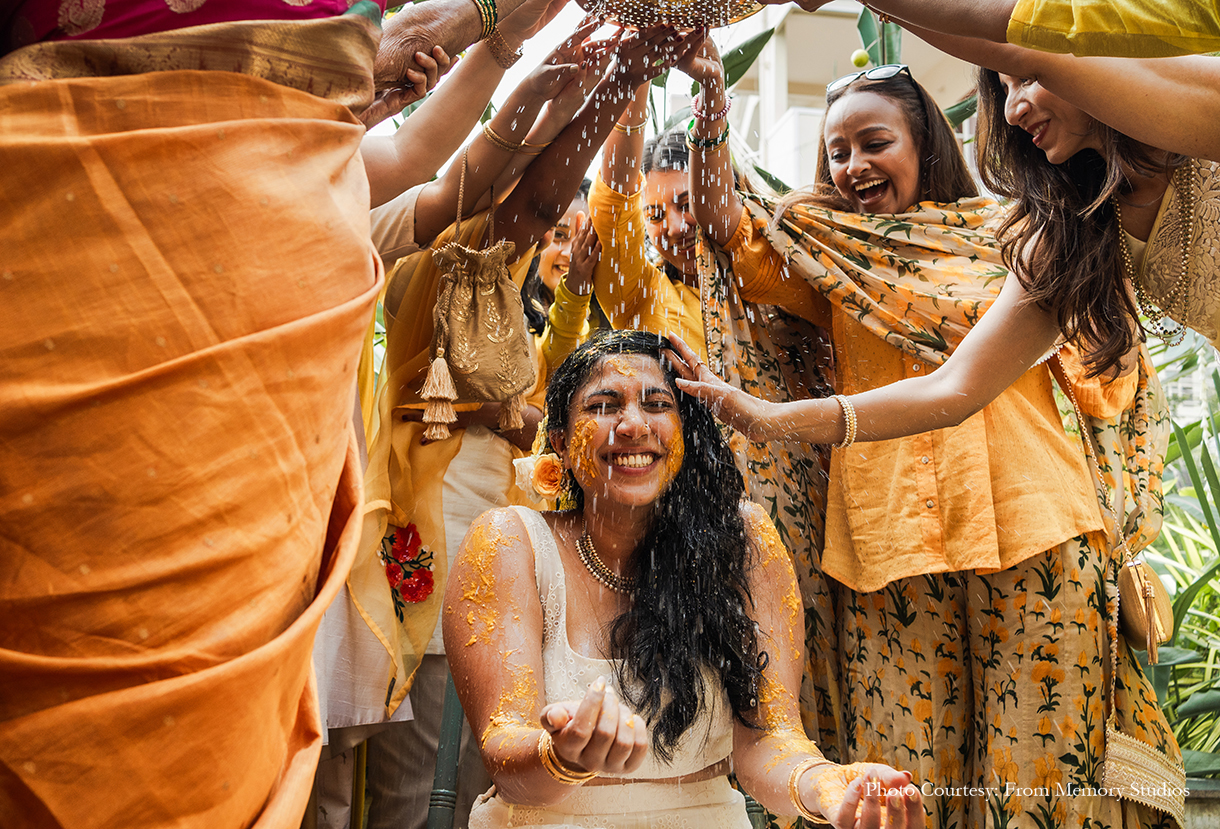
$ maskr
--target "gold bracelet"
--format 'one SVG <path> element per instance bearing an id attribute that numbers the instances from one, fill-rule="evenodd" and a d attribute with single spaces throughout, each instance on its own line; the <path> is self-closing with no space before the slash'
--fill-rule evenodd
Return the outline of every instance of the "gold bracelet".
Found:
<path id="1" fill-rule="evenodd" d="M 553 142 L 547 142 L 540 144 L 533 144 L 527 141 L 521 141 L 521 145 L 520 153 L 524 155 L 533 156 L 539 155 Z"/>
<path id="2" fill-rule="evenodd" d="M 647 117 L 644 121 L 637 125 L 625 125 L 621 123 L 616 123 L 614 129 L 627 135 L 631 135 L 643 133 L 648 123 Z"/>
<path id="3" fill-rule="evenodd" d="M 489 121 L 484 123 L 482 131 L 483 135 L 493 146 L 511 153 L 515 153 L 521 148 L 521 142 L 515 143 L 511 143 L 497 134 L 493 129 Z"/>
<path id="4" fill-rule="evenodd" d="M 541 764 L 551 777 L 559 782 L 572 785 L 580 785 L 597 776 L 596 772 L 575 771 L 564 766 L 562 761 L 555 752 L 551 734 L 544 729 L 539 738 L 537 748 Z"/>
<path id="5" fill-rule="evenodd" d="M 846 395 L 837 394 L 831 398 L 838 402 L 843 412 L 845 420 L 845 436 L 843 441 L 833 446 L 842 449 L 850 446 L 856 441 L 858 423 L 857 416 L 854 406 Z"/>
<path id="6" fill-rule="evenodd" d="M 506 70 L 514 66 L 523 55 L 522 47 L 513 50 L 504 39 L 498 28 L 494 28 L 486 41 L 490 52 L 494 60 L 501 68 Z"/>
<path id="7" fill-rule="evenodd" d="M 830 823 L 824 816 L 809 809 L 804 803 L 800 795 L 799 786 L 800 779 L 806 771 L 828 762 L 822 758 L 809 757 L 795 766 L 790 775 L 788 788 L 791 799 L 799 815 L 807 821 L 822 825 L 829 825 Z"/>

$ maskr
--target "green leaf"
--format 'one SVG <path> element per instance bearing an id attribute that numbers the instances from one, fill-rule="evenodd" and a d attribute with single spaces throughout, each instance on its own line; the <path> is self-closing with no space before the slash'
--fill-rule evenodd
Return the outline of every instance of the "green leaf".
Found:
<path id="1" fill-rule="evenodd" d="M 667 131 L 678 125 L 690 120 L 692 116 L 691 109 L 689 106 L 679 110 L 666 121 L 663 131 Z"/>
<path id="2" fill-rule="evenodd" d="M 652 80 L 651 85 L 663 88 L 666 86 L 671 69 L 667 69 Z"/>
<path id="3" fill-rule="evenodd" d="M 1177 715 L 1183 717 L 1192 717 L 1220 711 L 1220 691 L 1210 690 L 1202 693 L 1197 692 L 1193 694 L 1177 708 Z"/>
<path id="4" fill-rule="evenodd" d="M 770 28 L 744 42 L 724 55 L 722 60 L 725 76 L 725 89 L 730 88 L 741 79 L 753 64 L 766 44 L 774 34 L 774 28 Z"/>
<path id="5" fill-rule="evenodd" d="M 1182 755 L 1187 775 L 1210 775 L 1220 773 L 1220 753 L 1191 750 L 1183 750 Z"/>
<path id="6" fill-rule="evenodd" d="M 762 168 L 758 165 L 754 163 L 753 168 L 758 175 L 774 190 L 781 195 L 791 192 L 792 188 L 770 172 Z"/>
<path id="7" fill-rule="evenodd" d="M 1188 664 L 1202 661 L 1203 655 L 1197 651 L 1191 649 L 1174 647 L 1158 647 L 1158 667 L 1168 667 L 1176 665 Z"/>
<path id="8" fill-rule="evenodd" d="M 966 119 L 975 114 L 978 101 L 977 92 L 969 97 L 950 106 L 944 109 L 944 113 L 951 126 L 955 129 L 961 125 Z"/>
<path id="9" fill-rule="evenodd" d="M 1182 622 L 1190 609 L 1197 594 L 1214 578 L 1220 573 L 1220 558 L 1218 558 L 1189 585 L 1178 594 L 1173 604 L 1174 620 L 1174 636 L 1170 641 L 1175 641 Z M 1199 502 L 1201 506 L 1209 509 L 1205 499 L 1201 498 Z M 1212 530 L 1213 536 L 1216 531 L 1212 524 Z M 1210 517 L 1206 522 L 1211 525 Z"/>
<path id="10" fill-rule="evenodd" d="M 497 110 L 491 102 L 489 102 L 482 115 L 479 120 L 479 124 L 484 124 L 491 120 Z"/>
<path id="11" fill-rule="evenodd" d="M 857 20 L 857 29 L 861 39 L 862 46 L 869 54 L 871 62 L 875 66 L 882 65 L 880 40 L 877 21 L 872 12 L 867 9 L 862 9 Z"/>
<path id="12" fill-rule="evenodd" d="M 885 23 L 881 25 L 882 63 L 900 63 L 902 51 L 902 28 L 896 23 Z"/>

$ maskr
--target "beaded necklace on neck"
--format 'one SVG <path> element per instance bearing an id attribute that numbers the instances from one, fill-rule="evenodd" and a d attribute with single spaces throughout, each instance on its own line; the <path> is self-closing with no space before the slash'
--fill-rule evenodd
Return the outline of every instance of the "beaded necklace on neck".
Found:
<path id="1" fill-rule="evenodd" d="M 1180 240 L 1179 274 L 1161 303 L 1153 302 L 1139 280 L 1133 261 L 1128 241 L 1123 234 L 1121 207 L 1117 194 L 1111 197 L 1115 212 L 1120 236 L 1120 252 L 1126 277 L 1130 280 L 1141 312 L 1146 317 L 1152 332 L 1172 346 L 1180 344 L 1184 338 L 1187 326 L 1183 323 L 1176 323 L 1176 327 L 1166 322 L 1167 312 L 1178 307 L 1183 317 L 1187 315 L 1190 293 L 1190 282 L 1188 278 L 1190 234 L 1194 218 L 1194 196 L 1193 189 L 1197 173 L 1194 160 L 1190 160 L 1174 172 L 1173 180 L 1182 202 L 1182 216 Z"/>
<path id="2" fill-rule="evenodd" d="M 605 587 L 615 592 L 622 593 L 628 593 L 635 589 L 636 581 L 633 577 L 621 576 L 615 573 L 606 565 L 597 552 L 586 526 L 577 543 L 577 551 L 582 562 L 597 581 Z"/>

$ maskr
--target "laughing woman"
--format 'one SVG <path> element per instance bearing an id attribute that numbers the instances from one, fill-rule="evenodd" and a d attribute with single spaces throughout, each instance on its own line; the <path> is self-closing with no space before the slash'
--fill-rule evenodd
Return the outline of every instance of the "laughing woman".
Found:
<path id="1" fill-rule="evenodd" d="M 922 799 L 905 774 L 883 765 L 840 766 L 827 762 L 801 729 L 794 690 L 800 684 L 803 635 L 795 575 L 775 530 L 760 508 L 742 499 L 743 481 L 711 415 L 701 404 L 677 390 L 673 373 L 659 361 L 664 339 L 640 332 L 614 332 L 581 345 L 556 371 L 548 388 L 545 448 L 535 480 L 548 480 L 571 508 L 549 514 L 518 508 L 490 511 L 477 521 L 464 541 L 445 599 L 444 629 L 454 679 L 496 785 L 471 814 L 471 827 L 571 826 L 633 829 L 663 825 L 749 828 L 743 797 L 728 784 L 729 770 L 768 810 L 851 826 L 878 827 L 887 811 L 891 827 L 923 826 Z"/>

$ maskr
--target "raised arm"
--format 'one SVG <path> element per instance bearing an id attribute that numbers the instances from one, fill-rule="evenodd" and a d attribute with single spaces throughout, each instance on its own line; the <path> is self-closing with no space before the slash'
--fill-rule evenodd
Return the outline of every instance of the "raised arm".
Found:
<path id="1" fill-rule="evenodd" d="M 545 731 L 551 734 L 555 755 L 567 770 L 620 773 L 636 769 L 647 754 L 647 729 L 602 686 L 590 688 L 583 699 L 546 705 L 542 657 L 543 619 L 534 572 L 534 553 L 521 518 L 511 509 L 486 512 L 469 529 L 448 580 L 444 602 L 443 630 L 451 670 L 463 708 L 481 747 L 484 763 L 504 800 L 515 804 L 545 806 L 571 795 L 575 784 L 559 782 L 542 764 L 538 745 Z"/>
<path id="2" fill-rule="evenodd" d="M 728 141 L 728 95 L 725 87 L 723 66 L 718 52 L 710 37 L 705 37 L 700 49 L 679 63 L 678 67 L 701 85 L 700 93 L 692 105 L 694 125 L 690 158 L 691 208 L 695 219 L 706 234 L 719 245 L 727 245 L 738 228 L 744 208 L 736 193 Z"/>
<path id="3" fill-rule="evenodd" d="M 957 425 L 986 406 L 1052 349 L 1061 334 L 1052 316 L 1029 301 L 1018 279 L 1009 278 L 994 303 L 942 367 L 929 374 L 851 396 L 857 419 L 856 441 L 886 440 Z M 718 417 L 755 441 L 791 439 L 833 445 L 843 440 L 847 429 L 843 409 L 835 399 L 806 400 L 787 403 L 770 403 L 748 395 L 717 378 L 684 343 L 677 342 L 675 366 L 682 376 L 677 382 L 683 390 L 697 395 L 715 408 Z"/>
<path id="4" fill-rule="evenodd" d="M 513 241 L 521 251 L 538 241 L 562 216 L 576 192 L 592 160 L 629 102 L 632 89 L 649 81 L 685 55 L 690 39 L 672 28 L 658 27 L 629 33 L 619 42 L 614 63 L 575 118 L 529 167 L 522 179 L 505 201 L 502 212 L 508 221 L 497 224 L 501 238 Z"/>
<path id="5" fill-rule="evenodd" d="M 829 818 L 835 827 L 881 827 L 881 804 L 886 803 L 890 829 L 908 829 L 925 824 L 920 792 L 909 786 L 910 776 L 882 764 L 850 767 L 855 781 L 848 784 L 848 769 L 825 760 L 816 745 L 807 739 L 801 724 L 795 690 L 800 687 L 804 653 L 804 612 L 789 554 L 763 509 L 754 503 L 743 502 L 744 519 L 755 555 L 749 573 L 754 618 L 759 632 L 759 649 L 767 654 L 757 713 L 757 729 L 735 723 L 733 760 L 738 780 L 753 797 L 776 814 L 793 814 L 798 806 Z M 905 794 L 885 798 L 863 791 L 864 773 L 877 782 L 882 793 L 905 789 Z"/>

